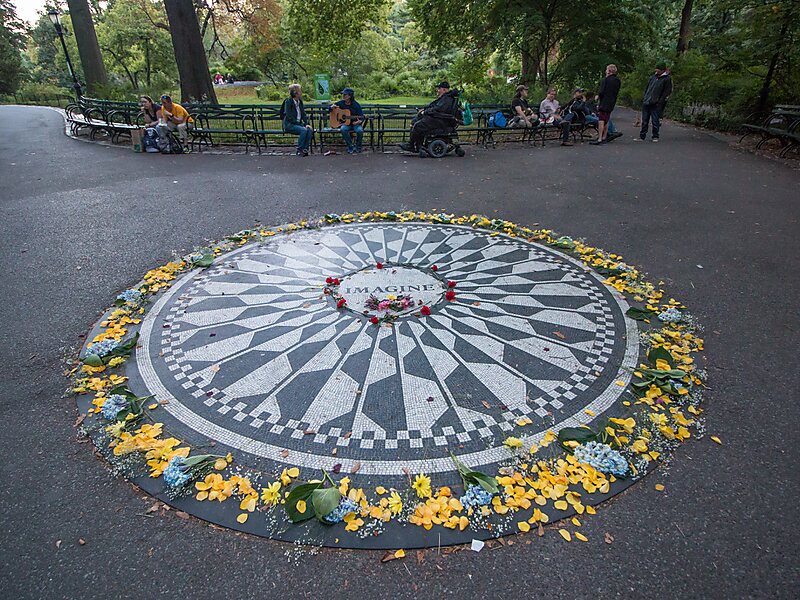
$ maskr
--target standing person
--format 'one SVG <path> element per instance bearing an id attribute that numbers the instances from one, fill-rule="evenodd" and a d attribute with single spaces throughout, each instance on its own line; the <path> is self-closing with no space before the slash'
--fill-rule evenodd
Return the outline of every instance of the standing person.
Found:
<path id="1" fill-rule="evenodd" d="M 287 133 L 293 133 L 298 135 L 296 155 L 305 157 L 309 155 L 309 149 L 313 134 L 313 128 L 309 123 L 302 99 L 302 93 L 301 86 L 295 83 L 288 86 L 289 97 L 284 100 L 281 110 L 281 115 L 283 126 L 283 130 Z"/>
<path id="2" fill-rule="evenodd" d="M 511 107 L 512 119 L 510 123 L 510 127 L 533 127 L 533 113 L 529 106 L 527 99 L 529 91 L 528 87 L 524 85 L 518 85 L 515 91 L 515 95 L 511 103 Z"/>
<path id="3" fill-rule="evenodd" d="M 340 126 L 340 130 L 347 147 L 348 154 L 361 153 L 364 131 L 363 125 L 364 119 L 364 115 L 362 107 L 354 98 L 354 90 L 350 87 L 342 89 L 342 99 L 330 107 L 332 111 L 334 106 L 343 109 L 349 110 L 351 117 L 357 117 L 344 123 Z M 351 132 L 355 134 L 355 145 L 353 142 L 353 138 Z"/>
<path id="4" fill-rule="evenodd" d="M 598 93 L 598 99 L 597 116 L 599 120 L 598 125 L 598 139 L 591 144 L 600 145 L 609 142 L 608 136 L 610 129 L 611 114 L 615 107 L 621 84 L 617 74 L 617 67 L 613 64 L 609 64 L 606 68 L 606 77 L 601 81 Z"/>
<path id="5" fill-rule="evenodd" d="M 457 123 L 456 116 L 458 105 L 458 90 L 451 90 L 448 81 L 442 81 L 437 86 L 437 98 L 421 110 L 413 120 L 408 143 L 399 143 L 400 149 L 411 152 L 418 152 L 427 134 L 432 131 L 439 129 L 445 129 L 455 127 Z"/>
<path id="6" fill-rule="evenodd" d="M 167 138 L 167 130 L 178 133 L 181 143 L 184 147 L 184 152 L 189 154 L 190 150 L 187 144 L 188 138 L 187 128 L 193 120 L 186 109 L 179 104 L 172 101 L 169 95 L 164 94 L 161 97 L 160 123 L 156 126 L 159 133 L 160 143 L 162 148 L 169 145 Z"/>
<path id="7" fill-rule="evenodd" d="M 660 59 L 656 65 L 654 74 L 649 79 L 642 101 L 642 125 L 638 139 L 644 141 L 647 135 L 649 123 L 652 118 L 652 142 L 659 142 L 660 120 L 664 113 L 666 103 L 673 90 L 671 78 L 665 61 Z"/>

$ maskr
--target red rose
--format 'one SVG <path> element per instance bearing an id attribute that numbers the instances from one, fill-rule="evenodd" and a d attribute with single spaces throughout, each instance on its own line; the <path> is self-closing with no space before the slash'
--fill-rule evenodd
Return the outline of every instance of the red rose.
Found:
<path id="1" fill-rule="evenodd" d="M 326 284 L 332 284 L 334 280 L 333 279 L 333 278 L 329 276 L 329 277 L 326 278 Z"/>
<path id="2" fill-rule="evenodd" d="M 379 262 L 375 264 L 378 269 L 382 269 L 383 268 L 383 264 Z"/>
<path id="3" fill-rule="evenodd" d="M 456 286 L 457 283 L 454 281 L 451 280 L 447 282 L 447 284 L 448 288 L 452 288 Z"/>
<path id="4" fill-rule="evenodd" d="M 370 319 L 370 323 L 378 325 L 379 321 L 378 317 L 373 315 Z"/>
<path id="5" fill-rule="evenodd" d="M 333 284 L 337 286 L 340 285 L 340 280 L 338 278 L 334 278 L 333 280 Z"/>
<path id="6" fill-rule="evenodd" d="M 437 265 L 433 265 L 431 268 L 434 272 L 439 270 Z"/>
<path id="7" fill-rule="evenodd" d="M 445 295 L 446 299 L 449 301 L 451 301 L 455 299 L 456 295 L 454 291 L 450 290 L 448 290 Z"/>
<path id="8" fill-rule="evenodd" d="M 343 298 L 342 298 L 338 300 L 337 304 L 337 308 L 341 308 L 345 306 L 346 304 L 346 300 Z"/>
<path id="9" fill-rule="evenodd" d="M 421 309 L 421 313 L 426 316 L 431 314 L 430 308 L 427 306 L 423 306 Z"/>

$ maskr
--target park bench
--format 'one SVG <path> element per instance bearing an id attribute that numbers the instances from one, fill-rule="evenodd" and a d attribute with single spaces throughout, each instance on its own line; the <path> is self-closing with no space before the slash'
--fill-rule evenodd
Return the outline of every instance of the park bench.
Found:
<path id="1" fill-rule="evenodd" d="M 234 145 L 244 145 L 247 152 L 251 146 L 259 147 L 257 133 L 256 119 L 253 109 L 228 106 L 221 107 L 198 105 L 192 107 L 191 115 L 193 122 L 188 128 L 188 133 L 190 137 L 190 146 L 199 149 L 204 144 L 211 148 L 223 143 Z"/>
<path id="2" fill-rule="evenodd" d="M 322 107 L 315 107 L 315 121 L 317 125 L 315 128 L 315 132 L 319 139 L 320 151 L 323 152 L 326 145 L 337 146 L 343 146 L 344 142 L 340 129 L 330 127 L 329 110 L 327 106 Z M 380 115 L 377 108 L 363 108 L 364 115 L 366 120 L 361 124 L 364 128 L 364 145 L 369 147 L 374 152 L 375 146 L 376 123 L 380 123 Z"/>
<path id="3" fill-rule="evenodd" d="M 417 116 L 418 111 L 415 107 L 400 106 L 394 107 L 380 107 L 378 111 L 379 120 L 378 123 L 378 146 L 381 152 L 384 152 L 387 144 L 395 145 L 405 141 L 407 141 L 413 119 Z"/>
<path id="4" fill-rule="evenodd" d="M 254 115 L 255 119 L 254 139 L 259 153 L 261 153 L 263 148 L 279 146 L 290 146 L 295 144 L 297 135 L 283 131 L 283 125 L 280 115 L 280 106 L 258 106 Z M 310 151 L 314 151 L 316 135 L 312 137 Z M 309 122 L 313 125 L 313 113 L 309 113 Z M 307 112 L 312 109 L 307 108 Z"/>
<path id="5" fill-rule="evenodd" d="M 780 157 L 785 157 L 792 150 L 798 146 L 798 135 L 800 131 L 800 109 L 789 105 L 779 105 L 774 108 L 760 124 L 745 123 L 741 127 L 742 134 L 739 140 L 739 144 L 750 135 L 759 135 L 760 139 L 756 145 L 756 149 L 759 149 L 767 143 L 776 139 L 781 145 Z M 755 120 L 759 113 L 755 113 L 746 120 Z"/>

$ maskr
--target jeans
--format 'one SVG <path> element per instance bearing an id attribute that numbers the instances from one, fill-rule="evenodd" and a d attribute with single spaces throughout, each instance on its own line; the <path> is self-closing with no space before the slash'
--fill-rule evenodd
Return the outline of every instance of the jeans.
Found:
<path id="1" fill-rule="evenodd" d="M 616 133 L 615 126 L 614 128 L 613 120 L 609 119 L 608 123 L 607 124 L 607 132 L 608 134 L 612 134 Z"/>
<path id="2" fill-rule="evenodd" d="M 562 129 L 562 142 L 568 142 L 571 124 L 575 117 L 575 113 L 569 113 L 564 115 L 560 122 L 560 125 Z"/>
<path id="3" fill-rule="evenodd" d="M 355 133 L 356 138 L 355 145 L 355 150 L 359 152 L 361 151 L 364 132 L 363 126 L 360 124 L 355 124 L 351 125 L 343 124 L 340 128 L 342 136 L 347 146 L 348 150 L 352 150 L 354 147 L 351 131 Z"/>
<path id="4" fill-rule="evenodd" d="M 595 125 L 599 122 L 599 118 L 595 115 L 590 114 L 585 116 L 585 123 L 591 125 Z"/>
<path id="5" fill-rule="evenodd" d="M 166 123 L 159 123 L 156 127 L 159 137 L 165 140 L 166 138 L 166 131 L 168 130 L 173 132 L 177 131 L 180 140 L 183 145 L 186 145 L 188 139 L 187 128 L 187 123 L 185 122 L 176 124 L 172 122 Z"/>
<path id="6" fill-rule="evenodd" d="M 287 125 L 285 129 L 286 133 L 290 133 L 297 134 L 298 136 L 297 146 L 298 150 L 306 150 L 310 147 L 313 131 L 310 127 L 296 124 Z"/>
<path id="7" fill-rule="evenodd" d="M 648 131 L 648 126 L 651 119 L 652 119 L 652 139 L 659 139 L 660 121 L 660 112 L 657 105 L 643 105 L 642 110 L 642 126 L 640 132 L 640 137 L 643 141 L 645 139 Z"/>

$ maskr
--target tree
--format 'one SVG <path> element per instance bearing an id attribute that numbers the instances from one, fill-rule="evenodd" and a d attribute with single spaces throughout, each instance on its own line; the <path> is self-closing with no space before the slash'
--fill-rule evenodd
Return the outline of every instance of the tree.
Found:
<path id="1" fill-rule="evenodd" d="M 21 53 L 25 43 L 25 31 L 24 24 L 18 19 L 14 7 L 9 0 L 0 0 L 0 22 L 2 22 L 2 29 L 0 29 L 0 94 L 15 94 L 20 82 L 22 73 L 22 60 Z"/>
<path id="2" fill-rule="evenodd" d="M 192 0 L 165 0 L 164 4 L 168 19 L 174 53 L 180 79 L 181 98 L 183 102 L 209 102 L 213 104 L 218 103 L 212 83 L 202 36 Z"/>
<path id="3" fill-rule="evenodd" d="M 679 55 L 684 53 L 688 50 L 689 45 L 693 0 L 685 0 L 681 14 L 681 18 L 677 46 L 677 51 Z"/>
<path id="4" fill-rule="evenodd" d="M 99 90 L 99 86 L 104 86 L 108 84 L 108 79 L 87 0 L 67 0 L 72 25 L 77 44 L 88 92 L 92 95 Z"/>

